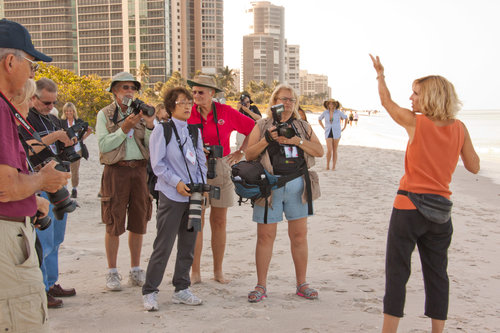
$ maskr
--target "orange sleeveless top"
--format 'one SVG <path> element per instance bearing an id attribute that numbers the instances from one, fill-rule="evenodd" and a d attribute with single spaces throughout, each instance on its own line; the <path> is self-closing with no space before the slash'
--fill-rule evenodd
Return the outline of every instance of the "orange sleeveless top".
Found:
<path id="1" fill-rule="evenodd" d="M 415 133 L 413 141 L 408 143 L 405 156 L 405 173 L 401 179 L 399 189 L 417 193 L 429 193 L 441 195 L 449 199 L 451 194 L 449 187 L 464 141 L 464 132 L 462 124 L 459 120 L 455 120 L 452 124 L 440 127 L 435 125 L 430 119 L 423 115 L 417 115 Z M 394 208 L 401 209 L 416 209 L 412 202 L 404 195 L 397 195 L 394 202 Z"/>

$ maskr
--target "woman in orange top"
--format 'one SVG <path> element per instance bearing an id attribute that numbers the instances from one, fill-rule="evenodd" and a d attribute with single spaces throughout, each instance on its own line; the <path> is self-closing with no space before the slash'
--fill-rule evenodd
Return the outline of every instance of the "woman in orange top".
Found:
<path id="1" fill-rule="evenodd" d="M 460 107 L 460 102 L 451 83 L 441 76 L 429 76 L 415 80 L 413 84 L 413 93 L 410 98 L 413 110 L 401 108 L 392 99 L 384 79 L 384 69 L 379 58 L 370 55 L 377 75 L 379 93 L 382 104 L 394 121 L 405 128 L 409 137 L 405 158 L 405 173 L 400 182 L 400 190 L 412 192 L 437 194 L 449 198 L 451 194 L 449 184 L 460 155 L 466 169 L 474 174 L 479 171 L 479 158 L 475 151 L 469 134 L 464 124 L 454 118 Z M 442 332 L 447 318 L 449 291 L 449 282 L 447 272 L 447 253 L 453 231 L 451 219 L 442 224 L 432 222 L 424 217 L 416 208 L 407 196 L 398 194 L 395 200 L 388 233 L 386 260 L 386 286 L 384 300 L 384 320 L 382 332 L 396 332 L 403 313 L 407 283 L 411 268 L 411 256 L 416 244 L 420 255 L 426 295 L 425 308 L 425 315 L 431 318 L 433 333 Z"/>

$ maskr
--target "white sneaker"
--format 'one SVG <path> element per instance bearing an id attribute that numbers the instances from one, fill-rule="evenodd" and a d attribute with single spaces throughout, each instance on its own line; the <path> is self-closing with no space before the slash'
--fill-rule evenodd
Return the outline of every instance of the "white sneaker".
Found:
<path id="1" fill-rule="evenodd" d="M 145 281 L 145 277 L 146 275 L 144 270 L 140 269 L 141 270 L 131 270 L 129 274 L 129 285 L 134 286 L 138 286 L 142 287 L 144 285 Z"/>
<path id="2" fill-rule="evenodd" d="M 107 274 L 106 275 L 106 287 L 108 290 L 115 291 L 120 291 L 122 290 L 121 283 L 122 277 L 120 274 L 116 273 L 109 273 Z"/>
<path id="3" fill-rule="evenodd" d="M 147 311 L 158 311 L 159 308 L 158 304 L 157 299 L 158 292 L 156 291 L 145 295 L 143 295 L 143 299 L 144 309 Z"/>
<path id="4" fill-rule="evenodd" d="M 181 304 L 194 305 L 198 305 L 202 304 L 202 300 L 191 292 L 189 288 L 182 290 L 174 293 L 172 297 L 172 302 L 175 304 Z"/>

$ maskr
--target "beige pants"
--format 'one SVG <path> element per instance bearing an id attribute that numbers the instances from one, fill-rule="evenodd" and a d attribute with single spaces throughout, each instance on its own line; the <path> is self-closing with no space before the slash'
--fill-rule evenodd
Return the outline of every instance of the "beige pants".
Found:
<path id="1" fill-rule="evenodd" d="M 207 183 L 211 185 L 220 187 L 220 200 L 210 198 L 210 205 L 214 207 L 221 208 L 226 208 L 230 207 L 234 205 L 234 185 L 231 179 L 231 168 L 227 162 L 228 156 L 226 156 L 221 159 L 217 159 L 216 170 L 217 177 L 213 179 L 208 179 Z"/>
<path id="2" fill-rule="evenodd" d="M 49 326 L 47 320 L 47 300 L 42 275 L 34 245 L 35 235 L 32 225 L 28 222 L 23 223 L 0 220 L 0 332 L 49 332 Z"/>

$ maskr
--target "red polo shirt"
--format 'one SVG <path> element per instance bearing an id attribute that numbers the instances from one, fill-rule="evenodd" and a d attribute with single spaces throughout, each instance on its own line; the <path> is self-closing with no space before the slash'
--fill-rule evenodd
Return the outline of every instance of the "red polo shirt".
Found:
<path id="1" fill-rule="evenodd" d="M 252 119 L 242 114 L 228 105 L 222 104 L 215 102 L 218 122 L 217 125 L 220 137 L 220 142 L 223 147 L 223 156 L 230 154 L 230 136 L 233 131 L 236 131 L 247 136 L 252 130 L 255 124 Z M 202 118 L 201 114 L 197 111 L 197 105 L 195 104 L 192 109 L 192 113 L 188 121 L 189 124 L 202 124 L 201 128 L 203 143 L 210 145 L 219 145 L 216 125 L 214 121 L 214 117 L 213 110 L 209 113 L 206 120 Z"/>

